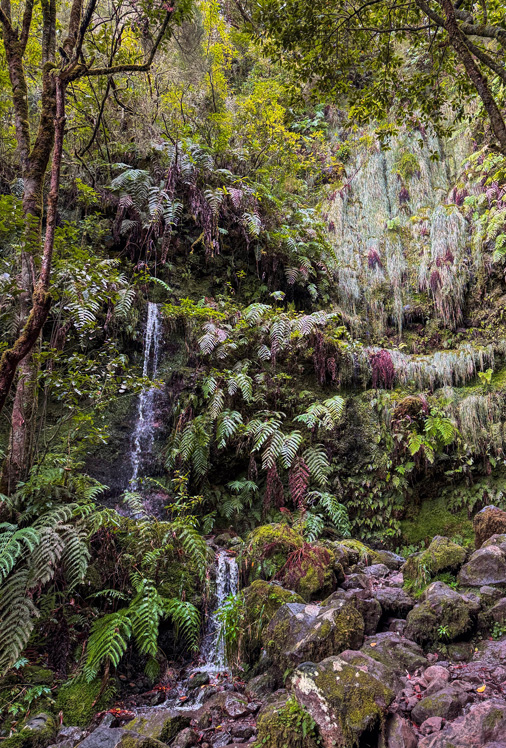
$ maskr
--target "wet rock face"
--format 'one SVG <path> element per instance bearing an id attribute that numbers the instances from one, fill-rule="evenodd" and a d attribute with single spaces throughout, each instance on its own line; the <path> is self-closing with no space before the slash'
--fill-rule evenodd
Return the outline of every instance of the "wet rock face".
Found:
<path id="1" fill-rule="evenodd" d="M 292 681 L 293 690 L 298 702 L 307 710 L 318 726 L 324 747 L 331 748 L 335 746 L 346 746 L 357 742 L 362 734 L 372 729 L 381 722 L 387 708 L 394 698 L 394 693 L 380 680 L 366 670 L 349 663 L 339 656 L 327 658 L 318 664 L 306 662 L 295 671 Z"/>
<path id="2" fill-rule="evenodd" d="M 493 535 L 506 533 L 506 512 L 494 506 L 488 506 L 476 514 L 473 521 L 473 526 L 475 534 L 475 546 L 477 549 L 482 547 L 483 543 L 489 539 Z"/>
<path id="3" fill-rule="evenodd" d="M 474 552 L 467 563 L 461 569 L 458 576 L 458 582 L 463 586 L 477 587 L 498 585 L 502 586 L 506 586 L 506 553 L 498 546 L 490 545 Z"/>
<path id="4" fill-rule="evenodd" d="M 338 653 L 346 649 L 359 647 L 363 641 L 364 631 L 364 619 L 352 602 L 345 600 L 337 600 L 324 607 L 292 603 L 282 606 L 272 618 L 264 635 L 264 641 L 269 655 L 282 672 L 307 660 L 318 662 L 332 654 Z"/>

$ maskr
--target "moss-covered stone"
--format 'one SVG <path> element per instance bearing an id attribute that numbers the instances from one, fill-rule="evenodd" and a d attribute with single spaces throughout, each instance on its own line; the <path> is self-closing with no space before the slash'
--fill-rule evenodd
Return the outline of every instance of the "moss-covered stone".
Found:
<path id="1" fill-rule="evenodd" d="M 257 528 L 249 535 L 246 551 L 246 556 L 249 562 L 248 568 L 250 579 L 260 578 L 271 579 L 280 571 L 285 564 L 290 553 L 302 547 L 304 540 L 295 530 L 284 524 L 268 524 Z"/>
<path id="2" fill-rule="evenodd" d="M 340 657 L 331 657 L 316 665 L 310 662 L 303 663 L 295 672 L 292 681 L 295 695 L 299 703 L 306 708 L 317 724 L 325 745 L 348 746 L 358 744 L 361 735 L 379 725 L 384 717 L 387 708 L 394 698 L 394 693 L 388 686 L 368 672 L 348 663 Z"/>
<path id="3" fill-rule="evenodd" d="M 277 584 L 261 580 L 255 580 L 251 585 L 242 591 L 242 595 L 244 603 L 244 633 L 241 656 L 245 660 L 251 662 L 258 657 L 261 641 L 262 632 L 279 608 L 283 605 L 289 603 L 303 603 L 304 601 L 300 595 Z"/>
<path id="4" fill-rule="evenodd" d="M 98 679 L 89 683 L 85 682 L 70 682 L 62 686 L 58 692 L 56 700 L 56 708 L 63 713 L 64 724 L 86 727 L 91 721 L 95 713 L 109 708 L 113 703 L 115 695 L 115 688 L 112 683 L 105 688 L 101 694 L 102 684 Z"/>
<path id="5" fill-rule="evenodd" d="M 257 721 L 257 740 L 256 745 L 265 748 L 316 748 L 321 743 L 318 739 L 316 724 L 307 711 L 293 698 L 285 694 L 268 704 L 260 711 Z"/>
<path id="6" fill-rule="evenodd" d="M 40 714 L 40 727 L 33 728 L 33 718 L 31 721 L 32 727 L 26 726 L 18 732 L 2 741 L 2 746 L 6 746 L 6 748 L 44 748 L 54 741 L 58 729 L 57 720 L 53 715 L 47 714 Z"/>
<path id="7" fill-rule="evenodd" d="M 403 573 L 405 580 L 415 581 L 420 578 L 421 570 L 424 570 L 428 577 L 433 577 L 442 572 L 447 571 L 456 572 L 464 562 L 467 554 L 465 549 L 461 546 L 442 536 L 435 536 L 427 549 L 419 554 L 415 554 L 408 559 L 402 568 Z"/>
<path id="8" fill-rule="evenodd" d="M 356 564 L 361 562 L 368 565 L 377 563 L 381 563 L 381 557 L 378 552 L 377 552 L 358 540 L 352 539 L 345 539 L 343 540 L 337 541 L 333 544 L 339 548 L 344 548 L 347 552 L 350 564 Z"/>
<path id="9" fill-rule="evenodd" d="M 287 563 L 278 576 L 285 586 L 293 589 L 307 602 L 325 597 L 335 590 L 339 581 L 344 581 L 344 571 L 339 562 L 335 562 L 334 553 L 328 548 L 319 544 L 305 544 L 304 549 L 298 553 L 292 563 Z"/>
<path id="10" fill-rule="evenodd" d="M 127 723 L 125 727 L 129 730 L 143 736 L 166 743 L 170 742 L 182 729 L 189 727 L 191 720 L 190 713 L 178 712 L 175 710 L 164 709 L 152 709 L 144 713 L 140 714 L 133 720 Z"/>
<path id="11" fill-rule="evenodd" d="M 273 617 L 263 637 L 263 641 L 272 660 L 279 668 L 282 673 L 306 660 L 317 662 L 333 654 L 337 654 L 348 648 L 357 649 L 363 641 L 364 627 L 363 618 L 351 601 L 339 600 L 328 606 L 304 605 L 291 603 L 281 607 Z"/>
<path id="12" fill-rule="evenodd" d="M 425 600 L 414 607 L 407 616 L 406 636 L 421 644 L 430 644 L 440 640 L 450 642 L 472 633 L 474 622 L 473 610 L 471 605 L 459 594 L 441 582 L 435 582 L 427 588 Z"/>

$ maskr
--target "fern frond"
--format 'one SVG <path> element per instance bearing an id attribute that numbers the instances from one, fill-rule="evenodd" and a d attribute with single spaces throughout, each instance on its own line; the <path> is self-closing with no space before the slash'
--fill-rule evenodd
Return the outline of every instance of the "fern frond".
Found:
<path id="1" fill-rule="evenodd" d="M 171 619 L 175 627 L 176 635 L 180 636 L 193 651 L 197 651 L 199 642 L 200 630 L 200 614 L 197 608 L 189 602 L 176 599 L 170 599 L 165 602 L 165 610 L 167 614 Z"/>
<path id="2" fill-rule="evenodd" d="M 118 665 L 127 648 L 132 632 L 132 627 L 128 609 L 124 608 L 116 612 L 105 615 L 93 624 L 87 646 L 87 655 L 83 671 L 84 678 L 89 682 L 96 678 L 102 665 L 109 660 L 114 667 Z"/>

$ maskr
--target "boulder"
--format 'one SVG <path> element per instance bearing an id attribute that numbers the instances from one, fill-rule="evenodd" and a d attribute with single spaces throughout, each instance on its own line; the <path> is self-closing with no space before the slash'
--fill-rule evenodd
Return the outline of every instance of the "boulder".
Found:
<path id="1" fill-rule="evenodd" d="M 337 600 L 348 600 L 355 606 L 364 619 L 364 631 L 365 635 L 371 635 L 376 632 L 382 613 L 382 608 L 376 597 L 372 597 L 368 590 L 354 589 L 349 590 L 339 590 L 334 593 L 322 603 L 322 607 L 331 604 Z"/>
<path id="2" fill-rule="evenodd" d="M 506 534 L 494 534 L 483 543 L 481 547 L 487 547 L 491 545 L 497 546 L 506 553 Z"/>
<path id="3" fill-rule="evenodd" d="M 292 678 L 292 687 L 297 700 L 307 711 L 318 726 L 324 748 L 342 747 L 358 743 L 361 735 L 377 726 L 383 721 L 387 708 L 394 698 L 394 692 L 369 672 L 348 663 L 338 656 L 328 658 L 317 664 L 309 662 L 304 663 L 297 668 Z"/>
<path id="4" fill-rule="evenodd" d="M 307 660 L 318 662 L 332 654 L 337 654 L 347 648 L 357 649 L 363 641 L 364 627 L 363 618 L 352 602 L 345 600 L 337 600 L 331 604 L 323 607 L 293 603 L 282 606 L 272 618 L 264 634 L 264 640 L 268 653 L 281 672 Z"/>
<path id="5" fill-rule="evenodd" d="M 376 553 L 376 558 L 378 559 L 378 563 L 381 563 L 385 565 L 391 570 L 398 570 L 402 567 L 406 560 L 404 557 L 390 551 L 384 550 L 377 550 Z"/>
<path id="6" fill-rule="evenodd" d="M 475 515 L 473 522 L 473 527 L 475 535 L 475 546 L 477 549 L 482 547 L 483 543 L 493 535 L 506 533 L 506 512 L 494 506 L 487 506 Z"/>
<path id="7" fill-rule="evenodd" d="M 489 611 L 490 616 L 494 622 L 503 625 L 506 623 L 506 597 L 502 597 Z"/>
<path id="8" fill-rule="evenodd" d="M 246 553 L 250 561 L 250 574 L 252 578 L 267 577 L 272 578 L 285 564 L 290 553 L 302 547 L 303 541 L 301 535 L 287 525 L 279 523 L 260 526 L 253 530 L 248 539 Z"/>
<path id="9" fill-rule="evenodd" d="M 426 588 L 424 601 L 416 605 L 407 616 L 406 636 L 421 644 L 433 643 L 442 640 L 447 642 L 452 641 L 466 634 L 471 633 L 474 625 L 474 609 L 473 604 L 466 600 L 457 592 L 441 582 L 434 582 Z"/>
<path id="10" fill-rule="evenodd" d="M 353 650 L 346 650 L 338 656 L 343 660 L 354 667 L 363 671 L 369 673 L 385 684 L 395 692 L 403 688 L 405 678 L 404 677 L 405 673 L 393 668 L 374 658 L 369 654 L 362 650 L 357 651 Z"/>
<path id="11" fill-rule="evenodd" d="M 119 728 L 99 727 L 78 744 L 78 748 L 164 748 L 164 743 L 158 740 L 125 728 Z"/>
<path id="12" fill-rule="evenodd" d="M 433 694 L 426 696 L 419 701 L 412 711 L 411 715 L 413 720 L 420 725 L 428 719 L 432 717 L 439 717 L 445 720 L 451 720 L 456 718 L 462 711 L 463 705 L 462 692 L 449 686 L 447 686 Z"/>
<path id="13" fill-rule="evenodd" d="M 371 585 L 370 580 L 367 575 L 360 573 L 352 573 L 347 575 L 344 580 L 341 584 L 342 588 L 346 590 L 357 589 L 369 589 Z"/>
<path id="14" fill-rule="evenodd" d="M 183 729 L 190 726 L 191 716 L 191 712 L 180 712 L 174 709 L 160 708 L 155 709 L 148 709 L 144 711 L 139 711 L 136 717 L 125 725 L 125 729 L 131 733 L 135 733 L 165 743 L 171 740 Z M 83 748 L 94 748 L 87 745 Z"/>
<path id="15" fill-rule="evenodd" d="M 273 616 L 282 605 L 289 603 L 304 603 L 302 597 L 293 591 L 285 589 L 278 583 L 256 580 L 241 592 L 244 603 L 245 618 L 243 626 L 244 633 L 242 645 L 242 653 L 245 659 L 251 662 L 256 660 L 260 652 L 262 632 L 266 627 Z"/>
<path id="16" fill-rule="evenodd" d="M 495 741 L 500 742 L 506 734 L 506 702 L 502 699 L 493 699 L 474 704 L 464 715 L 445 725 L 441 731 L 434 735 L 423 737 L 419 742 L 419 748 L 484 748 Z"/>
<path id="17" fill-rule="evenodd" d="M 171 748 L 191 748 L 197 744 L 199 739 L 198 733 L 194 730 L 190 728 L 186 728 L 178 734 L 173 743 L 171 743 Z"/>
<path id="18" fill-rule="evenodd" d="M 418 742 L 411 724 L 408 720 L 396 714 L 389 716 L 386 722 L 384 730 L 380 737 L 378 748 L 417 748 Z"/>
<path id="19" fill-rule="evenodd" d="M 270 668 L 247 682 L 246 691 L 251 700 L 261 700 L 276 690 L 279 684 L 279 672 L 274 668 Z"/>
<path id="20" fill-rule="evenodd" d="M 385 617 L 406 618 L 410 610 L 414 607 L 415 603 L 413 599 L 401 588 L 391 587 L 383 587 L 377 589 L 374 594 L 380 604 Z"/>
<path id="21" fill-rule="evenodd" d="M 345 577 L 343 568 L 340 563 L 335 562 L 332 551 L 322 544 L 313 543 L 305 545 L 303 549 L 297 555 L 296 564 L 287 563 L 279 573 L 278 577 L 285 587 L 295 590 L 307 602 L 326 597 L 337 588 L 338 582 L 343 582 Z"/>
<path id="22" fill-rule="evenodd" d="M 497 546 L 492 545 L 480 549 L 474 552 L 467 563 L 461 569 L 458 576 L 459 583 L 463 586 L 478 587 L 496 585 L 506 585 L 506 554 Z"/>
<path id="23" fill-rule="evenodd" d="M 413 641 L 405 638 L 394 632 L 382 632 L 366 639 L 361 651 L 375 660 L 381 663 L 389 670 L 395 672 L 405 674 L 406 672 L 411 673 L 418 668 L 423 667 L 427 665 L 427 660 L 420 646 Z"/>
<path id="24" fill-rule="evenodd" d="M 310 716 L 293 697 L 289 697 L 285 692 L 279 692 L 261 708 L 257 718 L 257 744 L 265 748 L 316 748 L 320 745 Z"/>
<path id="25" fill-rule="evenodd" d="M 385 564 L 381 563 L 377 563 L 369 566 L 364 567 L 364 575 L 379 578 L 383 578 L 389 575 L 389 568 Z"/>
<path id="26" fill-rule="evenodd" d="M 456 572 L 464 562 L 467 554 L 464 548 L 445 537 L 441 536 L 435 536 L 428 548 L 420 553 L 412 555 L 406 562 L 402 568 L 405 579 L 415 581 L 419 577 L 421 568 L 427 571 L 429 575 L 434 576 L 444 571 Z"/>

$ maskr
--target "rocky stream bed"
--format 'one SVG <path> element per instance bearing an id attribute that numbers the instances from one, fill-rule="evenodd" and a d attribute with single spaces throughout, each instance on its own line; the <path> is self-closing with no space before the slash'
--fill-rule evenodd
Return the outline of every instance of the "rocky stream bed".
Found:
<path id="1" fill-rule="evenodd" d="M 354 541 L 325 542 L 327 550 L 333 548 L 330 565 L 319 577 L 321 585 L 328 586 L 331 568 L 333 592 L 319 602 L 298 580 L 299 592 L 285 589 L 277 580 L 256 579 L 241 592 L 249 619 L 244 620 L 244 651 L 250 655 L 250 666 L 246 676 L 186 666 L 181 669 L 169 668 L 157 688 L 125 697 L 115 708 L 98 715 L 89 729 L 63 725 L 54 743 L 60 748 L 192 748 L 230 748 L 236 745 L 252 745 L 270 748 L 353 748 L 506 748 L 506 513 L 489 506 L 475 517 L 476 549 L 468 550 L 446 538 L 436 536 L 426 550 L 405 559 L 389 551 L 370 549 Z M 31 729 L 44 730 L 44 715 L 32 719 Z M 456 581 L 429 580 L 446 575 Z M 253 625 L 263 619 L 261 631 Z"/>

